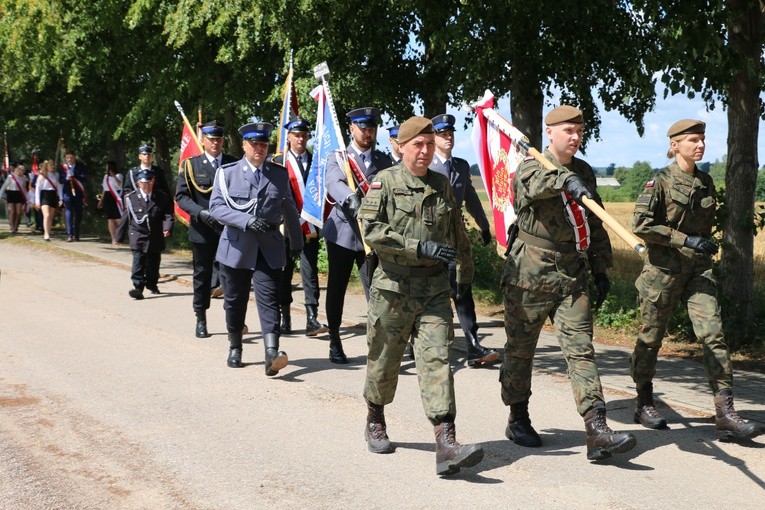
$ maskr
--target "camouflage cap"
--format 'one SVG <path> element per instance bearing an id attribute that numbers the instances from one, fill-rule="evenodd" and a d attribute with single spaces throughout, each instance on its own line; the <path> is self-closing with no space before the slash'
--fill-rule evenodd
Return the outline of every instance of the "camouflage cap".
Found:
<path id="1" fill-rule="evenodd" d="M 434 128 L 432 122 L 427 118 L 419 116 L 413 116 L 400 125 L 397 138 L 399 144 L 403 145 L 417 136 L 421 134 L 430 134 L 434 133 Z"/>
<path id="2" fill-rule="evenodd" d="M 562 123 L 566 123 L 583 124 L 583 114 L 578 108 L 568 105 L 560 105 L 549 112 L 544 119 L 546 125 L 550 126 Z"/>
<path id="3" fill-rule="evenodd" d="M 672 124 L 668 130 L 667 135 L 670 138 L 681 135 L 688 134 L 701 134 L 705 133 L 705 127 L 706 125 L 703 121 L 690 119 L 683 119 Z"/>

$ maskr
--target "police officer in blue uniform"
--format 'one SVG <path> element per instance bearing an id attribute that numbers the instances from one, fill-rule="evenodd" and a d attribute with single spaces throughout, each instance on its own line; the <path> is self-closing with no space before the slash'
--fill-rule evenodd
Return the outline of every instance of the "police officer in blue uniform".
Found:
<path id="1" fill-rule="evenodd" d="M 317 320 L 320 291 L 318 273 L 319 239 L 320 233 L 317 228 L 301 220 L 303 227 L 304 248 L 300 254 L 300 272 L 306 311 L 306 336 L 315 336 L 327 332 L 328 328 Z M 312 163 L 312 154 L 307 151 L 307 143 L 309 136 L 310 125 L 305 119 L 298 117 L 283 125 L 287 132 L 287 152 L 275 156 L 272 161 L 295 173 L 289 175 L 293 196 L 300 214 L 304 188 Z M 279 292 L 279 299 L 282 317 L 281 332 L 286 335 L 292 332 L 290 308 L 292 301 L 292 278 L 295 267 L 295 259 L 290 256 L 289 237 L 285 235 L 285 252 L 288 256 L 282 275 Z"/>
<path id="2" fill-rule="evenodd" d="M 224 225 L 216 256 L 224 281 L 224 305 L 230 347 L 227 365 L 233 368 L 242 367 L 242 336 L 250 288 L 254 288 L 265 352 L 265 371 L 267 376 L 274 376 L 288 364 L 287 354 L 279 349 L 280 328 L 280 312 L 278 302 L 278 286 L 286 259 L 284 248 L 284 237 L 278 228 L 283 221 L 289 234 L 291 255 L 296 256 L 304 248 L 298 214 L 291 192 L 287 173 L 284 168 L 266 160 L 269 138 L 274 126 L 264 122 L 247 123 L 239 128 L 243 141 L 244 157 L 237 162 L 223 166 L 216 174 L 210 204 L 210 213 L 214 219 Z"/>
<path id="3" fill-rule="evenodd" d="M 366 184 L 379 171 L 391 166 L 390 158 L 382 152 L 375 149 L 379 110 L 372 107 L 365 107 L 350 111 L 346 114 L 350 121 L 351 142 L 347 148 L 346 153 L 351 165 L 360 175 L 362 183 L 356 185 L 356 192 L 350 188 L 347 175 L 342 165 L 342 154 L 332 153 L 327 157 L 326 170 L 326 186 L 328 194 L 335 204 L 324 225 L 323 232 L 326 241 L 328 262 L 328 277 L 326 301 L 326 313 L 328 322 L 330 341 L 329 360 L 334 363 L 344 364 L 348 361 L 343 349 L 339 332 L 348 282 L 354 265 L 358 268 L 365 293 L 368 299 L 369 285 L 365 262 L 365 252 L 359 228 L 357 217 Z"/>
<path id="4" fill-rule="evenodd" d="M 123 180 L 123 196 L 137 188 L 136 182 L 138 173 L 143 169 L 152 171 L 154 175 L 155 189 L 158 189 L 170 196 L 173 194 L 169 186 L 163 169 L 153 163 L 154 154 L 152 145 L 147 143 L 139 146 L 138 153 L 139 165 L 131 168 L 126 172 L 126 176 Z"/>
<path id="5" fill-rule="evenodd" d="M 391 149 L 389 156 L 392 165 L 396 165 L 401 161 L 402 157 L 399 144 L 397 139 L 400 125 L 393 125 L 387 128 L 389 134 L 389 142 Z"/>
<path id="6" fill-rule="evenodd" d="M 175 199 L 179 207 L 189 215 L 188 239 L 192 245 L 193 285 L 194 294 L 192 303 L 196 318 L 195 337 L 206 338 L 210 336 L 207 329 L 206 312 L 210 305 L 213 275 L 216 269 L 215 256 L 223 226 L 211 217 L 209 210 L 209 202 L 215 174 L 219 167 L 237 161 L 233 157 L 222 152 L 224 137 L 224 126 L 215 120 L 201 126 L 201 141 L 205 153 L 187 159 L 182 163 L 177 185 Z"/>
<path id="7" fill-rule="evenodd" d="M 463 204 L 481 230 L 483 246 L 489 245 L 492 239 L 489 223 L 480 200 L 471 180 L 470 165 L 466 160 L 451 156 L 455 138 L 455 116 L 448 114 L 442 114 L 431 119 L 435 129 L 436 152 L 429 168 L 445 176 L 449 179 L 455 196 L 457 207 L 461 209 Z M 452 262 L 449 266 L 452 295 L 460 324 L 466 339 L 467 349 L 467 365 L 473 367 L 496 361 L 499 356 L 498 352 L 480 345 L 477 334 L 478 327 L 471 285 L 457 298 L 456 265 Z"/>
<path id="8" fill-rule="evenodd" d="M 136 178 L 137 189 L 124 196 L 124 206 L 121 221 L 115 236 L 119 240 L 123 240 L 126 232 L 129 236 L 129 245 L 133 254 L 131 277 L 134 288 L 129 291 L 129 296 L 139 301 L 144 298 L 143 293 L 144 288 L 150 290 L 152 294 L 159 294 L 158 284 L 161 254 L 165 247 L 165 239 L 171 235 L 174 224 L 172 199 L 165 193 L 154 187 L 155 176 L 151 170 L 144 169 L 137 173 Z"/>

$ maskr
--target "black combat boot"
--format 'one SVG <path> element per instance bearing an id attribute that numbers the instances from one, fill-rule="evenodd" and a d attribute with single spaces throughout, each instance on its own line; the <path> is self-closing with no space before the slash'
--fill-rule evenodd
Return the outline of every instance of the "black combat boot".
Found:
<path id="1" fill-rule="evenodd" d="M 292 334 L 291 323 L 290 304 L 283 304 L 280 306 L 281 310 L 281 319 L 280 332 L 283 334 Z"/>
<path id="2" fill-rule="evenodd" d="M 211 336 L 207 330 L 206 319 L 206 310 L 199 310 L 195 312 L 196 316 L 196 323 L 195 336 L 198 338 L 207 338 Z"/>
<path id="3" fill-rule="evenodd" d="M 467 364 L 471 367 L 476 367 L 483 364 L 492 363 L 499 358 L 499 353 L 492 349 L 485 348 L 481 346 L 477 337 L 476 332 L 469 332 L 465 335 L 467 347 Z"/>
<path id="4" fill-rule="evenodd" d="M 383 454 L 387 453 L 391 453 L 395 450 L 387 435 L 384 414 L 384 406 L 376 404 L 366 400 L 368 411 L 366 422 L 364 437 L 370 452 Z"/>
<path id="5" fill-rule="evenodd" d="M 264 335 L 263 339 L 265 348 L 265 372 L 267 376 L 272 376 L 277 375 L 278 372 L 288 364 L 288 359 L 287 354 L 283 351 L 279 351 L 279 335 L 276 333 L 269 333 Z"/>
<path id="6" fill-rule="evenodd" d="M 642 425 L 647 428 L 654 429 L 662 429 L 667 428 L 667 423 L 665 419 L 656 408 L 653 397 L 653 387 L 651 382 L 645 385 L 637 388 L 637 395 L 636 407 L 634 417 L 634 422 Z"/>
<path id="7" fill-rule="evenodd" d="M 528 400 L 510 405 L 511 409 L 505 433 L 506 437 L 519 445 L 529 447 L 538 447 L 542 445 L 542 439 L 532 426 L 528 411 Z"/>
<path id="8" fill-rule="evenodd" d="M 733 394 L 731 389 L 723 389 L 714 397 L 715 411 L 716 409 L 715 425 L 719 437 L 721 441 L 729 441 L 747 439 L 753 438 L 765 433 L 765 426 L 757 422 L 744 420 L 734 409 Z"/>
<path id="9" fill-rule="evenodd" d="M 232 368 L 240 368 L 244 366 L 241 360 L 242 356 L 242 333 L 233 333 L 229 332 L 228 336 L 230 344 L 230 349 L 227 361 L 227 365 Z"/>
<path id="10" fill-rule="evenodd" d="M 329 359 L 332 363 L 341 364 L 347 364 L 348 362 L 347 358 L 343 350 L 342 342 L 339 334 L 339 330 L 330 330 L 329 333 L 330 340 Z"/>
<path id="11" fill-rule="evenodd" d="M 603 460 L 609 458 L 615 453 L 622 453 L 631 450 L 636 444 L 636 439 L 632 434 L 626 433 L 615 433 L 607 424 L 605 407 L 593 407 L 584 416 L 586 434 L 587 456 L 588 460 Z"/>
<path id="12" fill-rule="evenodd" d="M 306 335 L 312 337 L 327 332 L 329 327 L 319 322 L 317 318 L 318 314 L 318 305 L 305 305 L 307 318 L 306 323 Z"/>
<path id="13" fill-rule="evenodd" d="M 443 422 L 434 427 L 436 440 L 437 474 L 447 476 L 459 472 L 461 467 L 471 467 L 476 465 L 483 459 L 484 453 L 483 449 L 480 444 L 466 445 L 461 445 L 456 440 L 456 430 L 454 422 Z"/>

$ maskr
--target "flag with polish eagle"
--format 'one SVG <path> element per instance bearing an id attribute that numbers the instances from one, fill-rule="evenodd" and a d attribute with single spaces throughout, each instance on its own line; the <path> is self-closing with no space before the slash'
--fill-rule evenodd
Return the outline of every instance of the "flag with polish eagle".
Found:
<path id="1" fill-rule="evenodd" d="M 492 211 L 497 242 L 505 248 L 507 244 L 507 234 L 509 227 L 515 223 L 517 218 L 513 207 L 514 195 L 512 180 L 519 165 L 525 158 L 513 140 L 485 115 L 485 111 L 494 109 L 494 97 L 488 89 L 483 98 L 472 106 L 476 116 L 471 137 L 483 183 L 486 189 Z"/>

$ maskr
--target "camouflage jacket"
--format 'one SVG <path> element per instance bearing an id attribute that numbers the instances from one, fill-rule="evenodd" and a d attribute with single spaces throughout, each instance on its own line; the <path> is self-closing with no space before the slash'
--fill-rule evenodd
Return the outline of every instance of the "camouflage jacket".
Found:
<path id="1" fill-rule="evenodd" d="M 512 245 L 504 268 L 502 282 L 542 293 L 553 293 L 567 295 L 579 289 L 587 289 L 587 262 L 594 274 L 604 272 L 612 265 L 612 253 L 610 241 L 600 219 L 593 214 L 587 214 L 590 231 L 590 246 L 586 252 L 580 253 L 575 250 L 564 250 L 556 251 L 539 247 L 518 239 Z M 589 164 L 578 158 L 573 158 L 569 164 L 561 166 L 549 151 L 545 149 L 544 156 L 559 166 L 551 171 L 534 159 L 527 158 L 518 169 L 513 180 L 515 204 L 519 230 L 559 245 L 573 246 L 575 241 L 574 231 L 565 215 L 564 204 L 560 194 L 567 178 L 574 174 L 578 175 L 596 195 L 596 202 L 603 204 L 596 192 L 596 178 Z"/>
<path id="2" fill-rule="evenodd" d="M 683 246 L 688 235 L 709 237 L 713 226 L 716 207 L 716 191 L 711 177 L 696 168 L 692 174 L 683 171 L 675 162 L 656 174 L 652 180 L 648 182 L 637 200 L 633 217 L 633 232 L 647 242 L 648 254 L 647 263 L 671 272 L 680 273 L 684 266 L 691 262 L 702 270 L 712 266 L 712 257 Z"/>
<path id="3" fill-rule="evenodd" d="M 362 202 L 359 217 L 363 223 L 364 241 L 379 254 L 380 265 L 375 272 L 371 284 L 375 287 L 409 295 L 429 295 L 450 290 L 450 286 L 446 266 L 437 260 L 417 257 L 418 242 L 429 240 L 447 244 L 457 249 L 457 282 L 462 283 L 472 283 L 474 269 L 471 247 L 448 179 L 439 173 L 429 170 L 423 178 L 412 175 L 401 163 L 377 174 Z M 412 277 L 385 270 L 386 265 L 392 264 L 406 268 L 429 268 L 436 271 L 441 266 L 443 271 L 422 277 Z"/>

